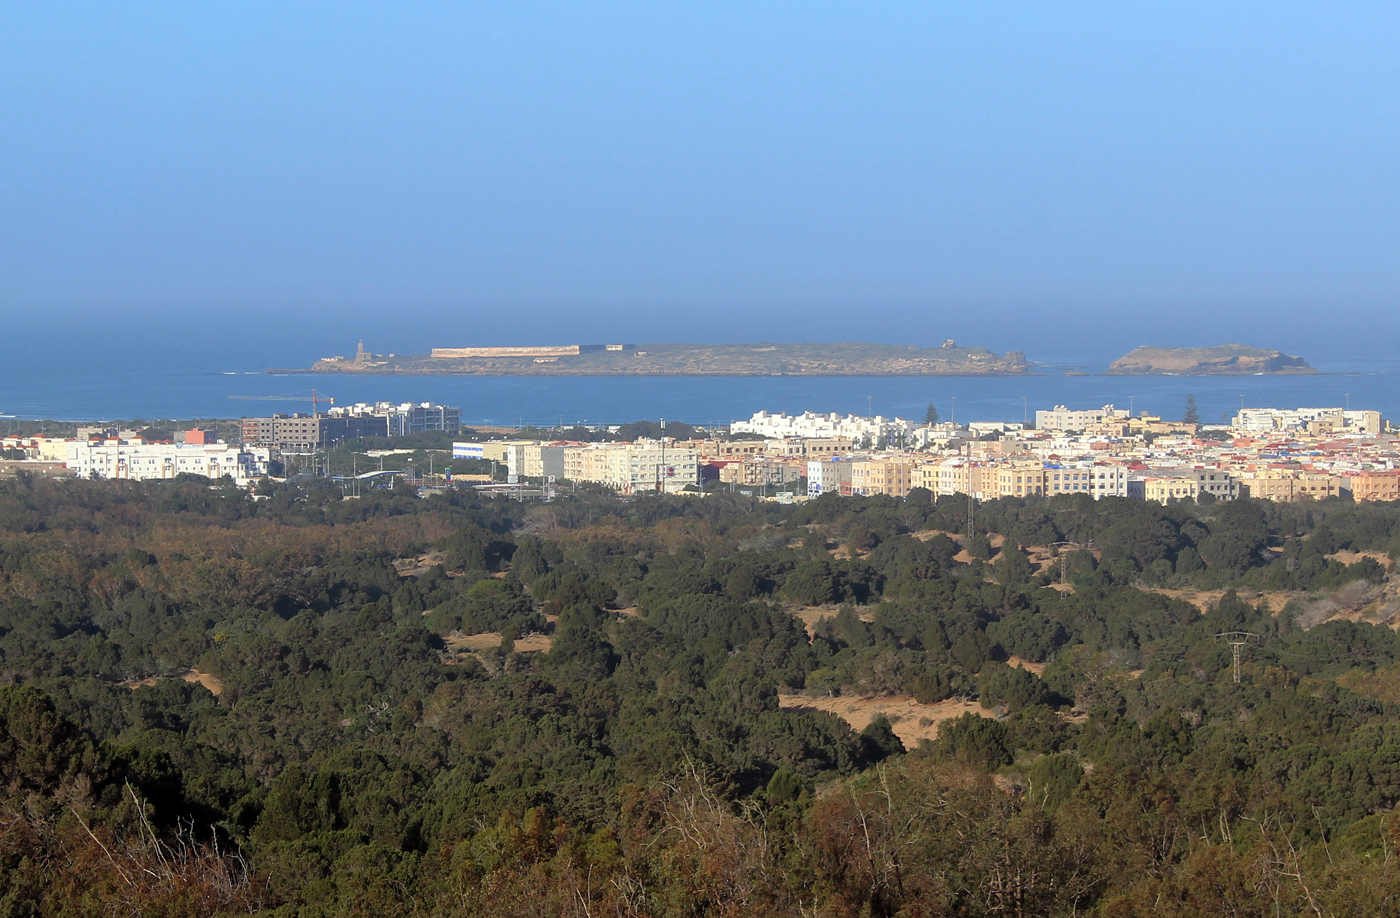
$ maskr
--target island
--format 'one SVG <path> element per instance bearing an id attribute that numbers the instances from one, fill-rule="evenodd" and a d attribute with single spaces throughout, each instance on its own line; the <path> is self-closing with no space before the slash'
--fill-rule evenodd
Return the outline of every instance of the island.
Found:
<path id="1" fill-rule="evenodd" d="M 1139 347 L 1112 363 L 1105 375 L 1293 375 L 1318 373 L 1301 357 L 1288 355 L 1276 350 L 1256 348 L 1237 344 L 1195 348 Z"/>
<path id="2" fill-rule="evenodd" d="M 858 343 L 644 344 L 614 344 L 500 347 L 442 347 L 417 355 L 372 354 L 361 345 L 354 357 L 335 356 L 319 359 L 307 370 L 273 370 L 269 372 L 432 375 L 640 376 L 964 376 L 1025 375 L 1030 366 L 1020 350 L 1000 355 L 981 347 L 960 347 L 951 338 L 936 347 Z"/>

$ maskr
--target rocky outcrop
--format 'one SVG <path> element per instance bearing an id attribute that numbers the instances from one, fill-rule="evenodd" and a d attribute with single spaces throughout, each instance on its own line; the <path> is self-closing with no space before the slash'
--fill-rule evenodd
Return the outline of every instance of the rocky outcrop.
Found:
<path id="1" fill-rule="evenodd" d="M 1235 344 L 1198 348 L 1139 347 L 1114 362 L 1106 372 L 1110 375 L 1246 375 L 1269 374 L 1310 374 L 1318 372 L 1301 357 L 1288 355 L 1276 350 L 1256 348 Z"/>

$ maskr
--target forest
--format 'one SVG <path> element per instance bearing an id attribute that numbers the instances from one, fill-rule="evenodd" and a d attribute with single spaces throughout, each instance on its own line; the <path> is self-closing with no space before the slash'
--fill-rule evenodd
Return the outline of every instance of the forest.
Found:
<path id="1" fill-rule="evenodd" d="M 348 499 L 331 485 L 263 483 L 252 493 L 198 477 L 159 482 L 53 480 L 20 476 L 0 483 L 0 916 L 710 916 L 1376 916 L 1400 913 L 1400 577 L 1400 506 L 1345 501 L 1156 503 L 1080 496 L 979 503 L 970 524 L 967 498 L 833 496 L 787 506 L 739 495 L 623 496 L 588 487 L 544 503 L 481 498 L 469 489 L 422 495 L 406 484 Z M 878 711 L 885 698 L 919 711 L 960 710 L 941 722 Z M 839 714 L 857 699 L 877 712 L 859 730 Z"/>

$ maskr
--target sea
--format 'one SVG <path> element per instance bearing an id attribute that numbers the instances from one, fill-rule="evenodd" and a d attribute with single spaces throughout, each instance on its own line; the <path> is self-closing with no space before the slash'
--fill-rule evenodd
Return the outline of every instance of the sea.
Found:
<path id="1" fill-rule="evenodd" d="M 1119 353 L 1063 352 L 1037 361 L 1034 374 L 1018 377 L 541 377 L 335 375 L 267 372 L 267 364 L 250 356 L 211 364 L 184 352 L 141 359 L 87 360 L 32 364 L 0 375 L 0 432 L 12 419 L 48 419 L 65 422 L 206 419 L 312 410 L 312 391 L 340 406 L 361 402 L 428 402 L 460 406 L 464 425 L 517 426 L 602 425 L 661 418 L 703 426 L 724 425 L 757 412 L 871 414 L 921 419 L 931 403 L 944 421 L 1021 421 L 1034 418 L 1034 411 L 1062 405 L 1079 409 L 1108 405 L 1175 419 L 1181 417 L 1188 397 L 1193 395 L 1204 423 L 1220 422 L 1242 407 L 1337 407 L 1378 410 L 1388 419 L 1400 420 L 1400 358 L 1386 354 L 1339 353 L 1310 359 L 1323 373 L 1304 376 L 1108 376 L 1101 373 Z"/>

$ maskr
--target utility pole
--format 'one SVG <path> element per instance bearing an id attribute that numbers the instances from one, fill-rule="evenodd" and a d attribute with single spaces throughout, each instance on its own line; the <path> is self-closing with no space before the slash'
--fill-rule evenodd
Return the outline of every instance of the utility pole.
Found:
<path id="1" fill-rule="evenodd" d="M 1214 637 L 1218 640 L 1224 640 L 1231 645 L 1233 661 L 1233 680 L 1236 684 L 1240 683 L 1240 671 L 1241 649 L 1245 644 L 1258 640 L 1260 636 L 1254 633 L 1239 631 L 1217 633 Z"/>

